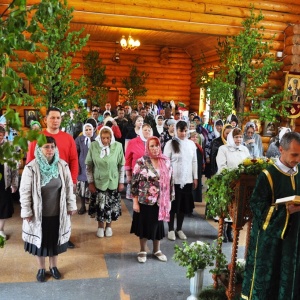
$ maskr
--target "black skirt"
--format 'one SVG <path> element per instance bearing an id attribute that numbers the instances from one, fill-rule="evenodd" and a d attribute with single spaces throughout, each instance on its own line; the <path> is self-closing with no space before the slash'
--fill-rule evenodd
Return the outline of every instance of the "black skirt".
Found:
<path id="1" fill-rule="evenodd" d="M 136 235 L 141 239 L 144 238 L 148 240 L 162 240 L 165 236 L 164 226 L 163 221 L 159 221 L 158 218 L 159 208 L 157 204 L 153 205 L 148 205 L 140 204 L 140 213 L 133 212 L 133 218 L 130 233 L 134 233 Z"/>
<path id="2" fill-rule="evenodd" d="M 181 213 L 188 214 L 192 213 L 195 206 L 194 207 L 194 202 L 192 192 L 192 183 L 188 184 L 186 184 L 181 190 L 180 186 L 181 185 L 175 184 L 175 199 L 171 204 L 171 212 L 174 213 Z"/>
<path id="3" fill-rule="evenodd" d="M 12 200 L 10 187 L 5 190 L 5 184 L 4 175 L 3 175 L 0 180 L 0 219 L 4 219 L 11 218 L 13 214 L 14 210 L 13 206 L 13 202 Z M 3 174 L 4 174 L 4 165 L 0 164 L 0 173 Z"/>
<path id="4" fill-rule="evenodd" d="M 59 216 L 53 216 L 49 217 L 42 217 L 42 241 L 40 249 L 34 245 L 30 243 L 25 242 L 24 247 L 25 251 L 37 256 L 42 257 L 47 257 L 47 256 L 51 257 L 56 256 L 59 254 L 67 251 L 68 243 L 63 244 L 58 246 L 59 230 Z"/>

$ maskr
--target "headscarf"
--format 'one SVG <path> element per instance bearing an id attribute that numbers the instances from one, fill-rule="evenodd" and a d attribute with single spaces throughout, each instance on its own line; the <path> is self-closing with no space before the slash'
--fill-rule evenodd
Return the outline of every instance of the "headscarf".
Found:
<path id="1" fill-rule="evenodd" d="M 110 121 L 112 122 L 116 120 L 112 117 L 110 116 L 108 116 L 104 119 L 103 123 L 105 126 L 107 122 Z"/>
<path id="2" fill-rule="evenodd" d="M 230 124 L 233 120 L 236 124 L 236 128 L 238 124 L 238 119 L 236 115 L 232 114 L 228 116 L 226 120 L 226 122 Z"/>
<path id="3" fill-rule="evenodd" d="M 255 133 L 255 124 L 252 122 L 247 122 L 244 128 L 244 132 L 243 137 L 244 141 L 251 139 L 252 139 L 256 138 L 254 137 Z M 254 135 L 252 137 L 248 137 L 247 132 L 250 127 L 254 129 Z"/>
<path id="4" fill-rule="evenodd" d="M 291 129 L 287 127 L 281 127 L 281 130 L 279 134 L 279 142 L 280 142 L 285 133 L 291 132 Z"/>
<path id="5" fill-rule="evenodd" d="M 164 126 L 162 122 L 162 125 L 158 125 L 158 118 L 162 118 L 162 120 L 164 120 L 163 116 L 159 115 L 158 114 L 155 118 L 156 126 L 156 128 L 159 134 L 161 134 L 164 130 Z"/>
<path id="6" fill-rule="evenodd" d="M 85 123 L 86 124 L 91 124 L 93 126 L 94 132 L 97 130 L 97 120 L 92 117 L 91 117 L 87 119 Z"/>
<path id="7" fill-rule="evenodd" d="M 235 149 L 240 149 L 240 146 L 237 146 L 234 141 L 233 134 L 234 129 L 238 128 L 239 127 L 235 127 L 228 135 L 227 138 L 227 142 L 228 146 L 229 146 Z"/>
<path id="8" fill-rule="evenodd" d="M 110 113 L 109 114 L 111 117 L 111 112 L 109 110 L 105 110 L 103 113 L 103 117 L 106 113 Z"/>
<path id="9" fill-rule="evenodd" d="M 38 121 L 33 120 L 30 122 L 30 126 L 32 129 L 32 126 L 37 125 L 39 126 L 40 130 L 42 130 L 42 126 L 41 125 Z"/>
<path id="10" fill-rule="evenodd" d="M 145 124 L 144 124 L 140 127 L 139 132 L 139 134 L 138 135 L 143 142 L 146 143 L 147 141 L 148 140 L 144 137 L 143 132 L 143 128 Z M 151 126 L 148 124 L 151 129 L 151 135 L 149 136 L 153 136 L 153 132 Z"/>
<path id="11" fill-rule="evenodd" d="M 92 124 L 88 123 L 87 123 L 83 125 L 83 128 L 82 133 L 84 137 L 85 135 L 85 142 L 84 140 L 85 146 L 86 144 L 89 149 L 91 143 L 91 139 L 93 136 L 92 134 L 92 137 L 88 137 L 85 132 L 85 128 L 87 127 L 91 127 L 93 132 L 94 132 L 94 128 Z"/>
<path id="12" fill-rule="evenodd" d="M 59 174 L 58 166 L 59 156 L 59 152 L 57 146 L 55 149 L 54 155 L 52 163 L 49 164 L 49 163 L 46 158 L 42 151 L 41 147 L 38 146 L 38 143 L 35 148 L 35 153 L 36 162 L 38 163 L 40 171 L 41 177 L 41 187 L 45 186 L 47 184 L 54 178 L 58 178 Z"/>
<path id="13" fill-rule="evenodd" d="M 170 217 L 169 213 L 171 208 L 170 194 L 170 184 L 171 180 L 169 170 L 167 167 L 166 163 L 169 159 L 168 157 L 162 154 L 160 141 L 157 137 L 153 136 L 148 138 L 146 145 L 146 149 L 145 153 L 150 159 L 153 158 L 158 159 L 159 169 L 159 185 L 160 189 L 159 198 L 159 211 L 158 220 L 160 220 L 168 222 L 170 221 Z M 158 156 L 152 156 L 149 149 L 149 144 L 151 140 L 155 140 L 159 146 L 159 152 Z"/>
<path id="14" fill-rule="evenodd" d="M 215 138 L 221 137 L 220 136 L 220 132 L 218 132 L 218 130 L 216 128 L 217 125 L 221 125 L 224 126 L 224 124 L 222 120 L 220 119 L 219 119 L 214 122 L 214 126 L 213 131 L 214 129 Z"/>
<path id="15" fill-rule="evenodd" d="M 229 127 L 231 127 L 231 124 L 225 124 L 222 129 L 221 136 L 223 144 L 226 145 L 227 143 L 227 141 L 224 137 L 224 131 Z"/>
<path id="16" fill-rule="evenodd" d="M 107 157 L 110 153 L 110 147 L 114 142 L 115 144 L 115 138 L 113 132 L 111 128 L 107 126 L 103 126 L 100 130 L 98 135 L 95 140 L 98 142 L 101 148 L 100 157 L 101 158 L 105 157 L 107 154 Z M 104 146 L 101 139 L 101 133 L 103 129 L 108 129 L 111 133 L 111 141 L 109 145 L 108 146 Z"/>

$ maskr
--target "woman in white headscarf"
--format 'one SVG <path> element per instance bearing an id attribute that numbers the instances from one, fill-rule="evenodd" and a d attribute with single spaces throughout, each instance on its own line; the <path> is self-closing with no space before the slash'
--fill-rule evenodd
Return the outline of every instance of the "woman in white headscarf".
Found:
<path id="1" fill-rule="evenodd" d="M 280 155 L 279 147 L 280 143 L 280 142 L 282 138 L 285 133 L 291 132 L 291 129 L 287 127 L 281 127 L 278 137 L 278 140 L 273 142 L 270 144 L 266 153 L 266 157 L 270 158 L 273 157 L 279 157 Z"/>
<path id="2" fill-rule="evenodd" d="M 160 138 L 160 137 L 164 130 L 164 117 L 160 115 L 157 115 L 155 118 L 156 126 L 154 126 L 153 131 L 153 136 L 155 136 L 159 138 Z"/>
<path id="3" fill-rule="evenodd" d="M 85 160 L 92 141 L 94 141 L 96 137 L 95 129 L 92 124 L 88 123 L 83 125 L 82 134 L 75 139 L 75 142 L 78 155 L 79 171 L 77 179 L 77 183 L 76 194 L 80 197 L 81 201 L 81 207 L 78 211 L 79 215 L 86 213 L 85 203 L 90 197 L 90 193 L 88 189 L 88 185 L 86 173 L 86 169 Z"/>
<path id="4" fill-rule="evenodd" d="M 120 193 L 124 187 L 124 158 L 122 144 L 115 141 L 112 129 L 104 125 L 101 129 L 96 141 L 91 144 L 85 161 L 86 165 L 87 177 L 89 185 L 89 190 L 92 194 L 89 210 L 89 214 L 96 217 L 98 224 L 97 236 L 100 238 L 107 237 L 111 237 L 113 233 L 111 227 L 112 221 L 117 221 L 121 213 L 121 200 Z M 106 229 L 104 227 L 106 222 Z"/>
<path id="5" fill-rule="evenodd" d="M 163 154 L 170 158 L 173 170 L 173 174 L 175 187 L 175 199 L 172 203 L 170 214 L 170 222 L 168 222 L 169 231 L 168 234 L 168 239 L 174 241 L 176 238 L 174 227 L 175 214 L 176 214 L 177 224 L 176 233 L 179 238 L 183 240 L 188 239 L 182 230 L 184 215 L 192 213 L 194 206 L 192 191 L 198 187 L 198 172 L 197 161 L 196 146 L 194 142 L 188 139 L 187 133 L 188 131 L 188 124 L 184 121 L 178 121 L 176 124 L 176 132 L 175 130 L 176 137 L 166 143 Z"/>
<path id="6" fill-rule="evenodd" d="M 218 169 L 218 174 L 222 172 L 222 170 L 226 169 L 232 169 L 237 168 L 240 163 L 245 159 L 250 156 L 249 150 L 242 144 L 243 138 L 242 131 L 240 128 L 236 127 L 228 134 L 227 139 L 227 144 L 220 147 L 216 158 Z"/>
<path id="7" fill-rule="evenodd" d="M 243 145 L 245 145 L 248 149 L 251 156 L 255 158 L 264 156 L 263 155 L 263 150 L 262 141 L 260 135 L 255 132 L 255 124 L 252 122 L 247 122 L 244 129 Z"/>

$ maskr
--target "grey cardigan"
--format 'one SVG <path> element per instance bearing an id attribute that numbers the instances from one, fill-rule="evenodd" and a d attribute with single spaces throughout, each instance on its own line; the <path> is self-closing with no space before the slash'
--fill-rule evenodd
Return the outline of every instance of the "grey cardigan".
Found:
<path id="1" fill-rule="evenodd" d="M 22 239 L 26 242 L 33 244 L 39 248 L 41 247 L 42 233 L 42 205 L 40 175 L 39 166 L 35 159 L 26 165 L 23 171 L 21 180 L 20 189 L 21 218 L 34 217 L 30 223 L 23 219 L 22 234 Z M 69 240 L 71 233 L 71 228 L 70 215 L 67 214 L 68 211 L 72 211 L 77 209 L 76 202 L 76 198 L 73 192 L 73 183 L 70 171 L 68 165 L 64 160 L 60 159 L 58 163 L 59 174 L 62 182 L 60 201 L 60 214 L 59 218 L 60 222 L 59 229 L 59 237 L 58 244 L 60 245 L 65 243 Z"/>

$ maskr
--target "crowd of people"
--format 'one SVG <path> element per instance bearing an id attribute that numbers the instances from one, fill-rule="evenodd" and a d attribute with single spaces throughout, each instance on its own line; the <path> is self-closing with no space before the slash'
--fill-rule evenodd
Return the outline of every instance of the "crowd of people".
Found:
<path id="1" fill-rule="evenodd" d="M 56 279 L 60 279 L 61 275 L 57 267 L 57 255 L 76 246 L 70 241 L 71 233 L 71 223 L 70 216 L 76 213 L 83 215 L 87 213 L 97 221 L 96 237 L 104 238 L 113 236 L 112 222 L 116 222 L 122 214 L 121 207 L 121 192 L 126 189 L 126 198 L 132 200 L 133 210 L 133 218 L 130 232 L 139 237 L 140 247 L 137 257 L 138 262 L 143 263 L 147 261 L 146 243 L 148 239 L 153 242 L 153 254 L 159 261 L 166 262 L 167 258 L 160 248 L 160 240 L 165 237 L 164 222 L 168 225 L 167 238 L 171 241 L 188 239 L 184 229 L 184 217 L 193 213 L 194 203 L 202 201 L 202 177 L 210 178 L 226 169 L 236 168 L 246 157 L 258 158 L 264 155 L 261 137 L 256 131 L 256 125 L 251 122 L 246 123 L 243 129 L 238 127 L 238 118 L 234 115 L 230 115 L 227 120 L 216 119 L 212 125 L 203 122 L 202 118 L 195 113 L 191 113 L 185 118 L 180 111 L 172 116 L 171 109 L 154 110 L 149 105 L 144 107 L 141 102 L 136 110 L 128 106 L 120 106 L 114 111 L 108 102 L 102 115 L 99 106 L 93 106 L 90 118 L 75 128 L 81 127 L 80 132 L 61 130 L 62 115 L 59 108 L 52 107 L 48 109 L 45 119 L 46 128 L 42 128 L 36 120 L 31 122 L 32 129 L 41 131 L 46 137 L 46 142 L 42 145 L 35 142 L 30 143 L 20 185 L 21 216 L 23 220 L 22 236 L 25 251 L 37 257 L 38 271 L 36 277 L 39 282 L 45 281 L 45 258 L 49 257 L 50 274 Z M 5 239 L 4 227 L 5 219 L 12 217 L 13 209 L 10 194 L 16 192 L 18 185 L 18 171 L 1 164 L 0 173 L 5 175 L 0 178 L 0 235 Z M 278 156 L 289 149 L 283 137 L 290 132 L 290 128 L 283 128 L 275 141 L 271 143 L 267 155 Z M 227 225 L 223 233 L 224 242 L 232 241 L 231 219 L 227 219 Z M 4 142 L 5 129 L 0 126 L 0 148 Z M 76 196 L 80 199 L 80 207 L 77 211 Z M 297 157 L 293 166 L 297 172 Z M 260 179 L 264 184 L 267 179 Z M 280 196 L 285 196 L 276 190 Z"/>

